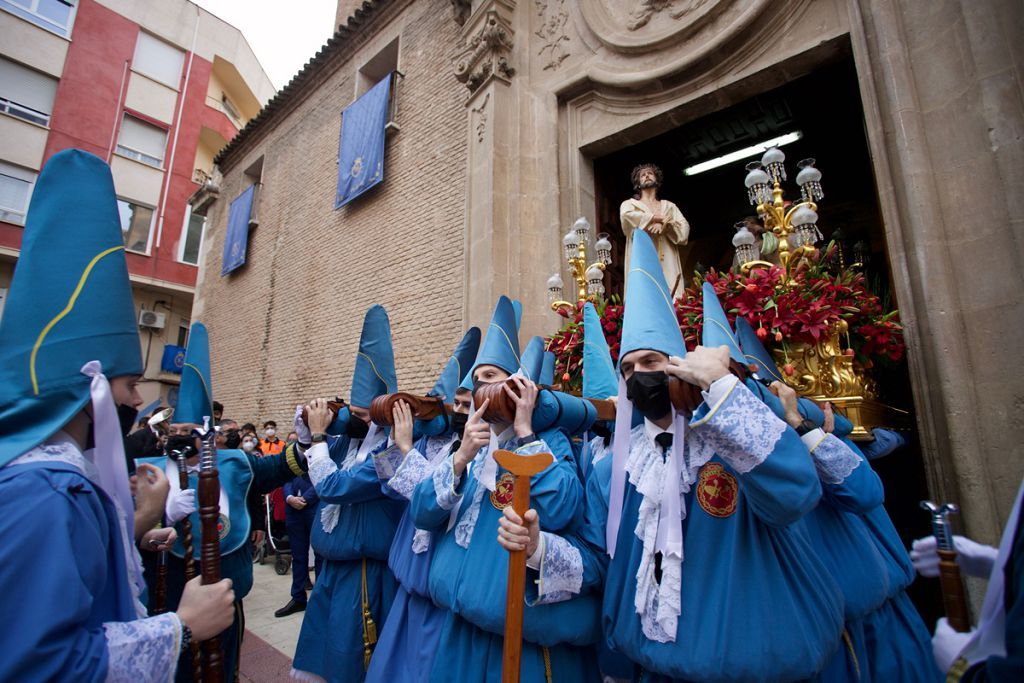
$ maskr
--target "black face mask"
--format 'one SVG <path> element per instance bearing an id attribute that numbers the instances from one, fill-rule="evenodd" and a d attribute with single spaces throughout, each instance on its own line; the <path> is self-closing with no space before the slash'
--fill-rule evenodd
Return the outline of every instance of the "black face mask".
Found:
<path id="1" fill-rule="evenodd" d="M 197 454 L 195 447 L 195 438 L 190 435 L 172 435 L 167 438 L 165 449 L 166 453 L 173 456 L 176 453 L 183 453 L 186 459 Z"/>
<path id="2" fill-rule="evenodd" d="M 134 425 L 138 412 L 133 406 L 125 404 L 117 404 L 117 410 L 121 435 L 126 437 Z"/>
<path id="3" fill-rule="evenodd" d="M 450 422 L 453 432 L 461 439 L 463 435 L 464 428 L 468 420 L 468 415 L 463 413 L 453 412 L 450 417 Z"/>
<path id="4" fill-rule="evenodd" d="M 228 449 L 238 449 L 241 443 L 241 437 L 238 431 L 234 430 L 229 430 L 225 436 L 225 447 Z"/>
<path id="5" fill-rule="evenodd" d="M 663 370 L 653 372 L 634 372 L 626 382 L 627 397 L 633 404 L 647 419 L 654 420 L 660 419 L 669 414 L 671 407 L 668 386 L 668 375 Z"/>
<path id="6" fill-rule="evenodd" d="M 365 438 L 369 430 L 369 426 L 361 419 L 354 416 L 350 416 L 346 428 L 346 435 L 352 439 L 361 439 Z"/>

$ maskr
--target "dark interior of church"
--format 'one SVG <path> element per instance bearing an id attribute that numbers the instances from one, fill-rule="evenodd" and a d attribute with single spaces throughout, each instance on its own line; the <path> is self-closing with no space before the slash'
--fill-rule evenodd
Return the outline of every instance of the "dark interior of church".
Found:
<path id="1" fill-rule="evenodd" d="M 639 163 L 655 163 L 664 173 L 659 197 L 675 202 L 690 225 L 688 244 L 680 249 L 685 286 L 691 286 L 697 269 L 727 269 L 732 265 L 734 224 L 757 213 L 748 201 L 744 181 L 747 162 L 760 159 L 761 151 L 709 170 L 690 175 L 683 172 L 691 167 L 796 131 L 800 139 L 783 146 L 789 178 L 783 185 L 785 200 L 799 201 L 799 190 L 794 183 L 798 161 L 812 157 L 822 174 L 823 200 L 819 203 L 820 227 L 826 242 L 837 240 L 849 262 L 866 260 L 865 272 L 872 290 L 881 295 L 887 307 L 897 307 L 892 289 L 884 232 L 864 126 L 863 113 L 853 61 L 847 54 L 812 73 L 661 134 L 594 159 L 597 232 L 607 232 L 613 244 L 614 264 L 604 280 L 609 293 L 622 295 L 625 239 L 619 221 L 619 204 L 634 194 L 629 173 Z M 905 543 L 931 533 L 927 514 L 917 504 L 928 496 L 924 467 L 913 419 L 913 402 L 906 359 L 895 366 L 873 374 L 879 383 L 880 401 L 910 412 L 906 422 L 908 445 L 871 464 L 885 484 L 887 509 Z M 928 624 L 943 615 L 938 580 L 920 579 L 913 584 L 909 592 Z"/>

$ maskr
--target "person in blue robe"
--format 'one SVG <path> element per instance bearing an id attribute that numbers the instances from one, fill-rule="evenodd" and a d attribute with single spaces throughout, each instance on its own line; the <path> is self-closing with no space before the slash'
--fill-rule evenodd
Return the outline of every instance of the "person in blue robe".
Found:
<path id="1" fill-rule="evenodd" d="M 813 463 L 798 435 L 728 370 L 728 350 L 700 347 L 687 354 L 651 239 L 641 232 L 635 234 L 625 310 L 613 455 L 597 463 L 587 483 L 587 510 L 585 526 L 568 538 L 505 522 L 498 531 L 509 547 L 528 547 L 530 565 L 538 566 L 542 599 L 562 600 L 571 575 L 574 594 L 604 588 L 602 627 L 610 648 L 633 660 L 637 679 L 694 681 L 789 680 L 809 678 L 822 669 L 837 648 L 843 626 L 843 606 L 834 583 L 802 532 L 790 527 L 818 504 L 822 489 Z M 669 401 L 669 376 L 701 386 L 703 401 L 691 417 L 677 412 Z M 633 407 L 644 415 L 644 423 L 632 427 Z M 546 588 L 553 578 L 558 591 Z"/>
<path id="2" fill-rule="evenodd" d="M 217 449 L 217 468 L 221 491 L 220 504 L 221 525 L 220 552 L 221 577 L 231 580 L 235 591 L 234 620 L 221 637 L 227 681 L 238 680 L 241 644 L 244 632 L 244 599 L 251 589 L 253 582 L 252 557 L 248 541 L 251 534 L 252 522 L 246 501 L 249 494 L 266 494 L 306 471 L 306 460 L 291 447 L 277 455 L 261 457 L 236 449 Z M 181 490 L 176 460 L 169 457 L 138 460 L 165 468 L 171 487 L 167 505 L 167 520 L 177 526 L 178 539 L 172 547 L 167 561 L 167 606 L 175 610 L 185 585 L 185 553 L 181 520 L 190 517 L 194 540 L 192 551 L 196 570 L 201 573 L 201 523 L 198 511 L 197 496 L 201 442 L 194 435 L 195 428 L 213 419 L 213 403 L 208 331 L 202 323 L 196 322 L 191 325 L 177 404 L 167 443 L 167 452 L 183 452 L 187 454 L 188 490 Z M 190 655 L 185 654 L 179 664 L 176 680 L 185 683 L 193 680 Z"/>
<path id="3" fill-rule="evenodd" d="M 905 591 L 914 576 L 910 560 L 882 503 L 870 506 L 871 498 L 845 495 L 846 487 L 826 487 L 826 496 L 857 525 L 862 526 L 883 567 L 884 575 L 876 584 L 886 588 L 883 602 L 874 609 L 867 609 L 874 600 L 859 600 L 860 607 L 855 607 L 851 612 L 862 616 L 847 619 L 847 631 L 858 657 L 861 679 L 879 681 L 933 681 L 939 674 L 930 661 L 927 629 Z M 745 358 L 761 377 L 781 382 L 782 375 L 748 323 L 738 317 L 736 324 L 736 335 Z M 853 426 L 844 416 L 835 414 L 833 430 L 829 438 L 837 440 L 861 459 L 865 455 L 847 437 Z M 798 408 L 802 415 L 819 427 L 825 426 L 825 413 L 812 401 L 800 399 Z M 862 559 L 872 554 L 866 550 L 856 555 L 838 555 L 848 567 L 852 559 Z M 860 599 L 869 595 L 867 589 L 854 592 Z M 864 474 L 868 472 L 858 465 L 852 472 Z M 823 543 L 831 540 L 822 536 Z"/>
<path id="4" fill-rule="evenodd" d="M 545 528 L 555 532 L 574 528 L 581 520 L 582 488 L 568 439 L 562 429 L 550 428 L 534 434 L 532 420 L 538 390 L 534 383 L 516 375 L 517 394 L 506 388 L 516 408 L 513 424 L 487 423 L 482 417 L 488 405 L 476 406 L 465 427 L 461 446 L 432 470 L 431 476 L 416 487 L 410 503 L 411 516 L 416 527 L 437 533 L 429 577 L 430 594 L 434 601 L 447 611 L 429 681 L 499 682 L 501 678 L 508 559 L 492 532 L 503 509 L 511 503 L 511 474 L 502 471 L 492 455 L 499 447 L 520 454 L 551 453 L 554 462 L 531 478 L 531 504 L 545 516 Z M 521 681 L 594 681 L 597 675 L 592 646 L 599 634 L 598 602 L 590 597 L 552 605 L 535 605 L 529 594 L 524 612 Z M 511 301 L 501 296 L 470 377 L 474 383 L 506 382 L 520 367 L 518 336 Z"/>
<path id="5" fill-rule="evenodd" d="M 144 583 L 135 544 L 133 505 L 117 405 L 137 408 L 143 403 L 135 388 L 143 367 L 112 175 L 102 159 L 72 148 L 53 155 L 40 173 L 28 212 L 21 253 L 0 324 L 0 464 L 0 532 L 9 549 L 0 565 L 0 589 L 4 594 L 5 626 L 0 632 L 0 680 L 18 682 L 128 680 L 140 683 L 171 680 L 184 641 L 213 637 L 230 623 L 232 593 L 229 580 L 208 586 L 191 583 L 176 611 L 147 618 L 141 601 Z M 143 544 L 170 535 L 139 529 Z"/>
<path id="6" fill-rule="evenodd" d="M 401 519 L 391 547 L 388 564 L 397 581 L 398 589 L 367 673 L 367 683 L 389 683 L 393 681 L 426 682 L 429 677 L 446 612 L 432 601 L 429 594 L 428 577 L 434 546 L 430 531 L 416 529 L 407 510 Z M 468 417 L 472 393 L 458 388 L 463 371 L 472 365 L 479 347 L 480 331 L 475 326 L 468 331 L 446 364 L 439 379 L 429 394 L 452 406 L 452 417 L 459 416 L 456 421 L 441 415 L 439 422 L 445 426 L 434 434 L 425 434 L 413 444 L 414 424 L 409 407 L 401 401 L 397 406 L 393 431 L 393 444 L 373 458 L 384 494 L 407 502 L 417 484 L 430 477 L 433 468 L 461 445 L 463 418 Z"/>
<path id="7" fill-rule="evenodd" d="M 811 400 L 796 397 L 796 392 L 782 380 L 768 354 L 745 319 L 737 318 L 737 335 L 733 333 L 712 285 L 705 283 L 703 290 L 704 324 L 704 345 L 725 345 L 734 360 L 756 369 L 747 383 L 749 389 L 800 434 L 817 471 L 824 492 L 819 505 L 801 520 L 809 540 L 841 591 L 846 623 L 840 647 L 816 679 L 824 681 L 870 681 L 869 661 L 861 619 L 881 606 L 888 597 L 888 577 L 884 563 L 859 515 L 883 504 L 884 491 L 880 480 L 865 459 L 823 428 L 825 414 Z"/>
<path id="8" fill-rule="evenodd" d="M 374 397 L 397 391 L 389 320 L 385 309 L 377 304 L 366 311 L 352 380 L 351 407 L 342 410 L 332 424 L 325 400 L 317 399 L 307 406 L 309 424 L 296 423 L 300 443 L 308 443 L 309 474 L 320 498 L 312 535 L 312 548 L 324 558 L 322 571 L 309 598 L 294 658 L 292 676 L 299 679 L 324 680 L 333 683 L 363 681 L 377 641 L 377 632 L 389 612 L 395 591 L 395 580 L 386 562 L 405 503 L 383 494 L 372 456 L 387 446 L 386 434 L 369 420 L 369 407 Z"/>

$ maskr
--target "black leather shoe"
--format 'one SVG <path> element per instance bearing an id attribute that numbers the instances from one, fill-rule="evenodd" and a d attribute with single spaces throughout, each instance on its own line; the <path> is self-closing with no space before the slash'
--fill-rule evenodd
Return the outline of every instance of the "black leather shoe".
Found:
<path id="1" fill-rule="evenodd" d="M 276 618 L 283 617 L 306 610 L 306 602 L 298 602 L 293 599 L 288 602 L 286 606 L 274 612 Z"/>

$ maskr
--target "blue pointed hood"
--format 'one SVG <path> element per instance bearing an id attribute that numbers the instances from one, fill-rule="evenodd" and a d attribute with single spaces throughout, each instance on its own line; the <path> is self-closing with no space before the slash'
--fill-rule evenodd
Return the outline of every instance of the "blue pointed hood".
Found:
<path id="1" fill-rule="evenodd" d="M 633 351 L 645 349 L 655 350 L 670 356 L 685 356 L 686 350 L 671 296 L 663 274 L 657 252 L 650 237 L 646 232 L 638 230 L 633 232 L 633 244 L 628 274 L 619 361 Z"/>
<path id="2" fill-rule="evenodd" d="M 91 379 L 80 372 L 87 362 L 98 359 L 107 378 L 143 374 L 139 338 L 113 182 L 109 166 L 99 158 L 81 150 L 71 149 L 56 153 L 44 167 L 36 182 L 23 233 L 22 247 L 0 324 L 0 441 L 0 467 L 56 433 L 89 402 Z"/>
<path id="3" fill-rule="evenodd" d="M 554 375 L 555 371 L 556 357 L 554 353 L 550 351 L 544 351 L 543 363 L 538 384 L 549 387 L 554 384 Z"/>
<path id="4" fill-rule="evenodd" d="M 544 340 L 539 336 L 535 336 L 531 338 L 521 356 L 519 369 L 526 378 L 538 384 L 543 369 L 544 351 Z"/>
<path id="5" fill-rule="evenodd" d="M 712 285 L 705 282 L 702 289 L 703 297 L 703 320 L 702 345 L 706 347 L 718 347 L 724 345 L 728 347 L 731 357 L 736 361 L 745 365 L 747 362 L 732 330 L 725 312 Z"/>
<path id="6" fill-rule="evenodd" d="M 441 397 L 447 403 L 453 402 L 456 390 L 475 359 L 480 344 L 481 334 L 480 329 L 474 326 L 467 331 L 446 364 L 438 380 L 428 394 Z"/>
<path id="7" fill-rule="evenodd" d="M 592 302 L 586 302 L 584 306 L 583 393 L 584 398 L 606 399 L 617 394 L 618 384 L 609 347 L 601 325 L 601 321 Z"/>
<path id="8" fill-rule="evenodd" d="M 498 301 L 481 347 L 472 370 L 482 365 L 493 365 L 500 368 L 510 374 L 514 374 L 520 367 L 520 350 L 518 338 L 518 327 L 516 323 L 513 303 L 505 296 L 501 296 Z M 470 388 L 473 383 L 470 378 Z"/>
<path id="9" fill-rule="evenodd" d="M 759 376 L 770 381 L 784 381 L 778 368 L 772 359 L 770 354 L 757 337 L 755 332 L 748 322 L 743 317 L 736 317 L 736 336 L 743 354 L 745 364 L 752 364 L 757 366 L 757 372 Z"/>
<path id="10" fill-rule="evenodd" d="M 179 390 L 178 403 L 171 421 L 177 423 L 191 423 L 202 425 L 204 416 L 213 419 L 213 400 L 208 332 L 202 323 L 196 322 L 191 325 Z"/>
<path id="11" fill-rule="evenodd" d="M 522 312 L 522 304 L 520 300 L 516 299 L 511 301 L 513 309 L 515 321 L 516 328 L 517 330 L 521 328 Z"/>
<path id="12" fill-rule="evenodd" d="M 353 406 L 368 408 L 376 396 L 397 392 L 397 382 L 389 319 L 386 311 L 380 304 L 369 307 L 364 319 L 354 370 L 350 401 Z"/>

